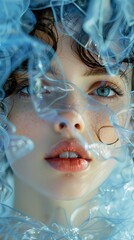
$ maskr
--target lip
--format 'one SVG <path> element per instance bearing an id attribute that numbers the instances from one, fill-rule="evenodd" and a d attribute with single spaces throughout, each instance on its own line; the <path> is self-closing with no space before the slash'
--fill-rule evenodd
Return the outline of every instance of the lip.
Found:
<path id="1" fill-rule="evenodd" d="M 72 139 L 68 140 L 65 140 L 60 142 L 52 147 L 50 151 L 45 157 L 44 159 L 48 162 L 51 167 L 57 170 L 64 172 L 79 172 L 87 169 L 89 165 L 92 160 L 88 153 L 85 150 L 81 145 L 81 144 L 76 141 L 78 140 Z M 62 158 L 58 157 L 59 155 L 63 153 L 64 152 L 74 152 L 79 155 L 79 158 Z"/>

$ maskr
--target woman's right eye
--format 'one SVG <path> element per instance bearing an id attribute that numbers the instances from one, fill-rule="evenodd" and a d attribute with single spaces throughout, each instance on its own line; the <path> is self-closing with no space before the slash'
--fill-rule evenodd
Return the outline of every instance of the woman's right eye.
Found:
<path id="1" fill-rule="evenodd" d="M 50 94 L 51 93 L 50 89 L 51 91 L 51 87 L 47 86 L 43 86 L 42 88 L 35 87 L 34 92 L 35 96 L 37 93 L 38 97 L 39 95 Z M 23 87 L 16 92 L 18 92 L 20 96 L 25 97 L 29 97 L 30 95 L 29 86 L 24 86 L 26 87 Z"/>
<path id="2" fill-rule="evenodd" d="M 29 97 L 30 96 L 29 87 L 30 86 L 26 86 L 22 88 L 18 91 L 20 95 L 20 96 L 25 97 Z"/>

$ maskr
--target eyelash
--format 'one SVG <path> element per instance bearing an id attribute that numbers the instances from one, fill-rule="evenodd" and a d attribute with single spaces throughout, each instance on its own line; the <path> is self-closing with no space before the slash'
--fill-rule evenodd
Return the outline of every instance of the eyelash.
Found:
<path id="1" fill-rule="evenodd" d="M 114 92 L 115 94 L 111 96 L 102 96 L 96 95 L 96 97 L 107 98 L 113 98 L 118 96 L 116 95 L 121 96 L 125 95 L 124 94 L 123 90 L 118 86 L 113 83 L 109 82 L 104 82 L 104 80 L 102 86 L 100 82 L 95 84 L 95 86 L 93 85 L 92 89 L 94 90 L 89 90 L 88 93 L 90 95 L 94 95 L 96 94 L 92 94 L 99 89 L 104 88 L 104 89 L 108 88 Z"/>
<path id="2" fill-rule="evenodd" d="M 95 94 L 92 94 L 96 91 L 101 88 L 108 88 L 114 92 L 116 94 L 112 96 L 100 96 L 96 94 L 96 96 L 96 97 L 105 98 L 113 98 L 118 96 L 116 95 L 121 96 L 125 95 L 124 94 L 123 90 L 119 87 L 113 83 L 109 82 L 103 82 L 102 86 L 100 83 L 101 82 L 94 84 L 96 85 L 90 88 L 94 89 L 92 90 L 87 91 L 88 95 L 95 95 Z M 27 80 L 24 84 L 23 82 L 23 86 L 21 85 L 20 85 L 16 92 L 20 94 L 21 97 L 26 97 L 27 99 L 30 95 L 30 93 L 28 94 L 21 91 L 26 88 L 27 88 L 28 93 L 29 92 L 28 90 L 29 86 L 27 82 Z"/>
<path id="3" fill-rule="evenodd" d="M 27 97 L 27 98 L 31 95 L 29 94 L 31 93 L 27 94 L 21 91 L 26 88 L 28 89 L 29 87 L 28 82 L 29 81 L 25 80 L 26 81 L 21 84 L 20 83 L 16 90 L 16 94 L 19 94 L 20 97 Z M 29 92 L 29 91 L 28 90 L 28 92 Z"/>

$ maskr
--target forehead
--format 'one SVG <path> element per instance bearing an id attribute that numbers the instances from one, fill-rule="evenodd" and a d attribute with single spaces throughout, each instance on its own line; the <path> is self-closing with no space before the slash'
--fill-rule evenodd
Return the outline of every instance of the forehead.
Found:
<path id="1" fill-rule="evenodd" d="M 94 62 L 94 58 L 96 62 L 98 61 L 98 57 L 97 55 L 93 55 L 93 58 L 92 67 L 87 66 L 82 60 L 79 55 L 75 48 L 73 40 L 70 37 L 66 36 L 60 36 L 58 40 L 57 49 L 56 53 L 58 56 L 59 57 L 62 69 L 65 74 L 69 75 L 73 74 L 74 70 L 76 70 L 75 75 L 76 76 L 81 75 L 84 77 L 92 76 L 105 75 L 109 76 L 109 75 L 105 67 L 101 65 L 94 65 L 93 67 Z M 117 74 L 121 77 L 117 79 L 119 80 L 120 78 L 120 82 L 122 78 L 131 89 L 132 79 L 132 69 L 129 68 L 127 69 L 128 64 L 127 63 L 123 63 L 122 66 L 122 70 L 119 70 L 119 74 Z M 61 70 L 59 64 L 54 59 L 51 64 L 50 69 L 51 73 L 52 73 L 57 76 L 61 76 Z M 89 59 L 89 61 L 92 61 L 92 59 Z M 112 75 L 112 77 L 117 77 L 113 75 Z"/>

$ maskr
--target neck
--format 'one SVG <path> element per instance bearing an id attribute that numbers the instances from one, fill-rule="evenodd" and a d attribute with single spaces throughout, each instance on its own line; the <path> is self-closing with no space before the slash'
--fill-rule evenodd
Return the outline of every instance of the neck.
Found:
<path id="1" fill-rule="evenodd" d="M 21 181 L 16 177 L 15 178 L 15 195 L 14 208 L 18 210 L 27 215 L 29 215 L 34 218 L 42 222 L 47 225 L 49 225 L 53 222 L 57 222 L 56 223 L 66 227 L 67 225 L 67 219 L 73 221 L 73 225 L 76 226 L 83 222 L 86 216 L 85 216 L 89 211 L 90 210 L 85 207 L 81 210 L 83 211 L 74 211 L 81 206 L 91 198 L 95 193 L 90 194 L 90 196 L 86 196 L 85 198 L 81 198 L 76 200 L 68 201 L 62 201 L 51 199 L 47 197 L 42 195 Z"/>

